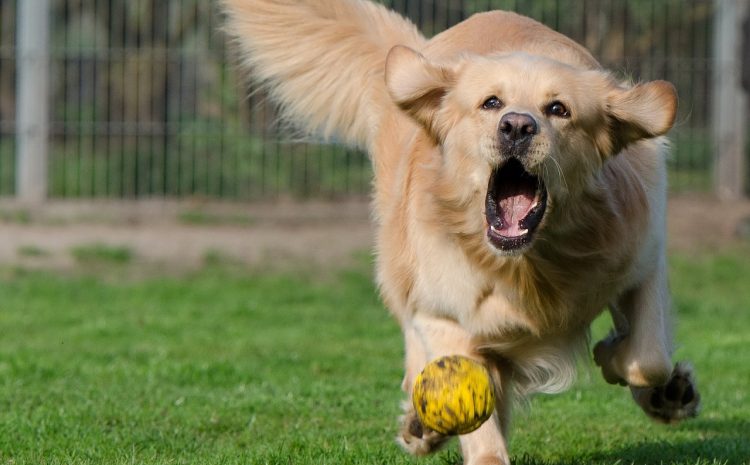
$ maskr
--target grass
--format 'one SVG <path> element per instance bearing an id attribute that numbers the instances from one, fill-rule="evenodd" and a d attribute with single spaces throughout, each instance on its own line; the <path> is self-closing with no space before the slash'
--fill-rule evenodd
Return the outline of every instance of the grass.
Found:
<path id="1" fill-rule="evenodd" d="M 265 275 L 215 265 L 188 276 L 117 280 L 102 273 L 62 275 L 39 271 L 7 270 L 0 273 L 0 464 L 399 464 L 444 465 L 461 463 L 455 444 L 437 455 L 418 460 L 405 455 L 394 445 L 403 349 L 398 328 L 381 305 L 372 282 L 369 264 L 323 277 L 300 273 Z M 606 385 L 596 371 L 584 369 L 575 387 L 563 395 L 535 397 L 529 408 L 516 413 L 511 449 L 515 465 L 619 464 L 710 465 L 750 463 L 750 369 L 746 356 L 750 338 L 750 249 L 744 248 L 734 253 L 711 257 L 675 256 L 672 261 L 675 304 L 680 316 L 677 357 L 695 362 L 705 405 L 700 418 L 671 428 L 651 423 L 640 413 L 623 388 Z M 609 323 L 599 320 L 594 332 L 601 335 Z"/>
<path id="2" fill-rule="evenodd" d="M 17 248 L 17 253 L 19 256 L 32 258 L 35 257 L 44 257 L 49 255 L 48 251 L 35 245 L 24 245 Z"/>
<path id="3" fill-rule="evenodd" d="M 70 249 L 72 255 L 79 263 L 96 264 L 127 264 L 133 259 L 133 253 L 131 249 L 125 246 L 115 246 L 99 243 L 76 246 Z"/>
<path id="4" fill-rule="evenodd" d="M 239 214 L 218 214 L 196 209 L 192 210 L 185 210 L 178 215 L 178 221 L 183 224 L 199 226 L 220 225 L 249 226 L 256 223 L 257 219 L 249 215 Z"/>
<path id="5" fill-rule="evenodd" d="M 29 211 L 24 209 L 13 208 L 15 209 L 0 209 L 0 223 L 8 223 L 23 224 L 27 224 L 31 222 L 31 215 Z"/>

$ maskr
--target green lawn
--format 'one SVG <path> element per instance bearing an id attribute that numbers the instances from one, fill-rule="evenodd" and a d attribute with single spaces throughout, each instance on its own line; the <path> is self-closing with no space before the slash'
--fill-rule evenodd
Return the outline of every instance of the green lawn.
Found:
<path id="1" fill-rule="evenodd" d="M 117 265 L 112 273 L 77 273 L 73 276 L 18 270 L 0 271 L 0 464 L 453 464 L 461 462 L 455 445 L 425 461 L 407 457 L 393 444 L 399 405 L 402 348 L 399 331 L 379 302 L 368 265 L 321 276 L 305 273 L 268 275 L 213 266 L 191 276 L 134 279 Z M 679 358 L 690 358 L 696 366 L 705 406 L 699 419 L 672 428 L 650 423 L 622 389 L 605 384 L 594 368 L 582 370 L 579 382 L 565 395 L 537 397 L 516 415 L 511 451 L 516 464 L 674 464 L 750 464 L 750 280 L 750 251 L 747 247 L 716 257 L 674 257 L 672 280 L 678 317 Z M 600 319 L 594 333 L 604 333 L 607 323 Z"/>

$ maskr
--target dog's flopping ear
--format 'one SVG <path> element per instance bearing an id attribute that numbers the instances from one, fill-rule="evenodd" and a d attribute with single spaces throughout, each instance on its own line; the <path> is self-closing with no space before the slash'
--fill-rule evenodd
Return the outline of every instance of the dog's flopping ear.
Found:
<path id="1" fill-rule="evenodd" d="M 610 147 L 599 147 L 611 154 L 615 154 L 630 144 L 639 140 L 665 135 L 672 127 L 675 121 L 677 106 L 677 94 L 673 85 L 665 81 L 652 81 L 636 85 L 632 88 L 614 87 L 609 94 L 607 103 L 610 128 Z"/>
<path id="2" fill-rule="evenodd" d="M 399 45 L 392 48 L 389 53 L 386 60 L 385 75 L 386 85 L 389 93 L 396 105 L 425 127 L 432 136 L 440 140 L 443 135 L 436 116 L 443 98 L 455 82 L 455 71 L 432 63 L 420 53 L 408 47 Z"/>

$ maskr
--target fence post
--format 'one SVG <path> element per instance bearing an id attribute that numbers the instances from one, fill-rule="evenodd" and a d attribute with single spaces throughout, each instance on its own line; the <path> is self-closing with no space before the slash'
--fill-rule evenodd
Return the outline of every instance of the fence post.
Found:
<path id="1" fill-rule="evenodd" d="M 714 144 L 714 190 L 720 200 L 736 200 L 745 197 L 746 167 L 746 135 L 748 119 L 748 100 L 747 93 L 743 88 L 741 79 L 743 62 L 742 51 L 742 25 L 750 10 L 747 0 L 715 0 L 716 12 L 714 23 L 715 37 L 714 51 L 715 69 L 713 89 L 714 100 L 712 117 Z"/>
<path id="2" fill-rule="evenodd" d="M 17 83 L 17 120 L 16 195 L 19 200 L 30 203 L 40 203 L 47 197 L 47 169 L 49 118 L 49 22 L 50 15 L 49 0 L 20 0 L 18 4 Z"/>

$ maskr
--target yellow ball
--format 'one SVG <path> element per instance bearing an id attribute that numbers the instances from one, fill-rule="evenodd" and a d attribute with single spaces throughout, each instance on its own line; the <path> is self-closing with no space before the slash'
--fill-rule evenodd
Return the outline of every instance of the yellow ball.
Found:
<path id="1" fill-rule="evenodd" d="M 494 409 L 494 389 L 488 372 L 481 364 L 466 357 L 454 355 L 439 358 L 427 364 L 415 381 L 412 398 L 414 407 L 423 425 L 433 430 L 446 435 L 467 434 L 477 429 L 491 416 Z"/>

